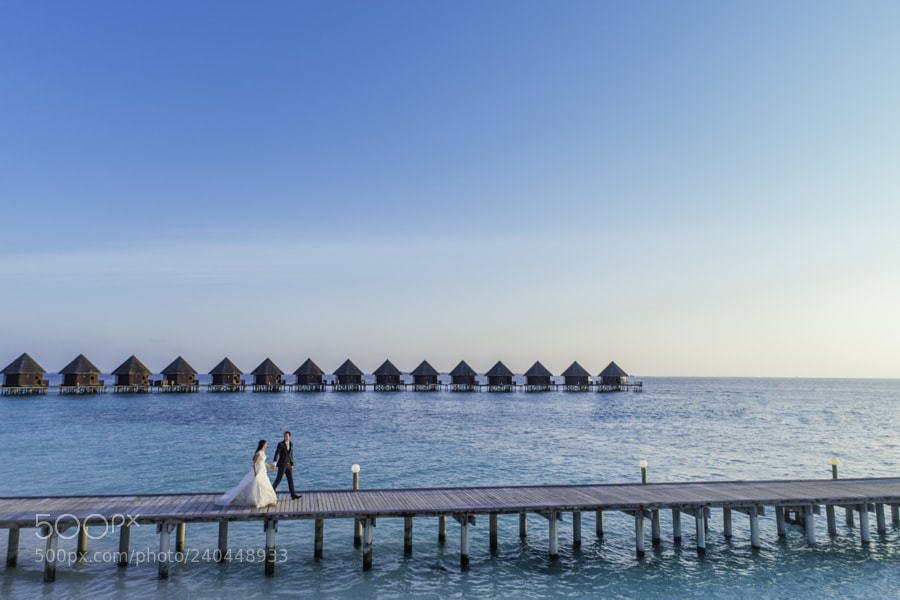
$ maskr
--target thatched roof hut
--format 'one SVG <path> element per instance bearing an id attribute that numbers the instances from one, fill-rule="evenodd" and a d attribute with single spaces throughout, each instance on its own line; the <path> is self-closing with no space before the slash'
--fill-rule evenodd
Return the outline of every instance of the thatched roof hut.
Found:
<path id="1" fill-rule="evenodd" d="M 585 369 L 575 360 L 562 374 L 564 381 L 564 385 L 567 387 L 572 387 L 587 388 L 590 384 L 590 373 Z"/>
<path id="2" fill-rule="evenodd" d="M 438 384 L 438 372 L 433 366 L 429 364 L 427 360 L 423 360 L 411 373 L 413 380 L 413 384 L 419 386 L 433 386 Z"/>
<path id="3" fill-rule="evenodd" d="M 599 374 L 601 385 L 618 385 L 626 383 L 627 376 L 629 375 L 613 361 L 603 370 Z"/>
<path id="4" fill-rule="evenodd" d="M 552 381 L 552 374 L 540 361 L 536 361 L 525 373 L 526 382 L 526 386 L 550 386 Z"/>
<path id="5" fill-rule="evenodd" d="M 451 385 L 473 386 L 476 385 L 476 372 L 462 359 L 457 366 L 450 372 L 451 380 Z"/>
<path id="6" fill-rule="evenodd" d="M 401 372 L 390 360 L 386 360 L 374 371 L 375 383 L 376 386 L 384 385 L 391 386 L 399 386 L 401 383 Z"/>
<path id="7" fill-rule="evenodd" d="M 136 356 L 132 355 L 111 373 L 116 377 L 115 386 L 127 386 L 131 387 L 136 386 L 145 387 L 150 385 L 150 378 L 151 372 Z"/>
<path id="8" fill-rule="evenodd" d="M 363 372 L 348 358 L 342 365 L 335 370 L 333 374 L 335 377 L 335 384 L 340 385 L 361 385 L 363 382 Z"/>
<path id="9" fill-rule="evenodd" d="M 322 385 L 324 372 L 309 358 L 307 358 L 294 373 L 297 385 Z"/>
<path id="10" fill-rule="evenodd" d="M 46 372 L 44 368 L 37 363 L 29 354 L 23 353 L 3 369 L 4 380 L 3 387 L 46 387 L 49 383 L 43 379 Z"/>
<path id="11" fill-rule="evenodd" d="M 513 372 L 500 361 L 498 361 L 486 374 L 489 386 L 511 386 L 513 383 Z"/>
<path id="12" fill-rule="evenodd" d="M 229 386 L 240 385 L 241 381 L 242 371 L 228 358 L 226 357 L 216 365 L 209 373 L 211 377 L 211 385 L 216 386 L 224 385 Z"/>
<path id="13" fill-rule="evenodd" d="M 197 371 L 184 359 L 179 355 L 175 360 L 162 370 L 163 382 L 165 386 L 195 386 L 197 383 Z"/>
<path id="14" fill-rule="evenodd" d="M 58 372 L 63 376 L 62 386 L 67 387 L 94 387 L 102 385 L 99 380 L 100 370 L 82 354 L 79 355 Z"/>
<path id="15" fill-rule="evenodd" d="M 268 357 L 252 372 L 255 386 L 280 386 L 282 382 L 283 371 Z"/>

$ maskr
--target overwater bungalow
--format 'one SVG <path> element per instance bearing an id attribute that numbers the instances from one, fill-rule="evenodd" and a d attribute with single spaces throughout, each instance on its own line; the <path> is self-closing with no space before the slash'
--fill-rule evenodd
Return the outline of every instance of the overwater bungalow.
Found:
<path id="1" fill-rule="evenodd" d="M 324 376 L 323 370 L 316 365 L 309 357 L 294 372 L 297 381 L 289 388 L 293 391 L 324 391 L 325 387 Z"/>
<path id="2" fill-rule="evenodd" d="M 186 393 L 198 391 L 199 387 L 197 379 L 197 371 L 184 359 L 179 355 L 175 360 L 161 371 L 163 377 L 159 384 L 160 391 L 167 392 Z"/>
<path id="3" fill-rule="evenodd" d="M 627 373 L 613 361 L 598 375 L 599 381 L 595 380 L 596 384 L 595 389 L 601 392 L 620 391 L 630 389 L 634 391 L 642 391 L 642 382 L 638 381 L 632 381 Z"/>
<path id="4" fill-rule="evenodd" d="M 136 356 L 132 355 L 111 373 L 115 376 L 115 384 L 112 390 L 117 393 L 145 393 L 150 391 L 151 384 L 150 379 L 151 371 Z"/>
<path id="5" fill-rule="evenodd" d="M 283 390 L 283 372 L 270 358 L 266 358 L 252 373 L 253 379 L 253 392 L 275 392 Z"/>
<path id="6" fill-rule="evenodd" d="M 412 383 L 414 391 L 436 391 L 440 390 L 440 386 L 438 377 L 439 373 L 433 366 L 429 364 L 427 360 L 423 360 L 411 373 L 413 381 Z"/>
<path id="7" fill-rule="evenodd" d="M 99 393 L 103 391 L 103 382 L 99 379 L 101 372 L 97 367 L 82 354 L 79 355 L 58 372 L 64 377 L 60 387 L 60 394 L 78 394 Z"/>
<path id="8" fill-rule="evenodd" d="M 562 374 L 563 378 L 563 389 L 566 391 L 589 391 L 591 383 L 589 372 L 585 369 L 575 360 Z"/>
<path id="9" fill-rule="evenodd" d="M 450 386 L 450 391 L 461 392 L 467 392 L 476 391 L 478 388 L 476 372 L 462 359 L 457 366 L 450 372 L 451 381 Z"/>
<path id="10" fill-rule="evenodd" d="M 389 360 L 385 360 L 373 373 L 375 381 L 374 386 L 374 391 L 398 391 L 402 389 L 401 371 Z"/>
<path id="11" fill-rule="evenodd" d="M 349 358 L 339 367 L 334 372 L 333 391 L 365 391 L 365 384 L 363 378 L 363 373 Z"/>
<path id="12" fill-rule="evenodd" d="M 211 381 L 207 389 L 211 392 L 230 392 L 241 391 L 245 388 L 242 379 L 242 372 L 229 358 L 225 357 L 208 373 L 211 377 Z"/>
<path id="13" fill-rule="evenodd" d="M 23 353 L 3 369 L 2 373 L 4 377 L 3 385 L 0 391 L 3 395 L 30 395 L 45 394 L 48 388 L 48 382 L 43 378 L 46 372 L 28 353 Z"/>
<path id="14" fill-rule="evenodd" d="M 550 391 L 553 387 L 552 380 L 552 374 L 540 361 L 536 361 L 525 373 L 525 391 L 530 392 Z"/>
<path id="15" fill-rule="evenodd" d="M 514 391 L 515 387 L 513 383 L 513 372 L 499 360 L 485 375 L 487 379 L 487 389 L 491 392 L 507 392 Z"/>

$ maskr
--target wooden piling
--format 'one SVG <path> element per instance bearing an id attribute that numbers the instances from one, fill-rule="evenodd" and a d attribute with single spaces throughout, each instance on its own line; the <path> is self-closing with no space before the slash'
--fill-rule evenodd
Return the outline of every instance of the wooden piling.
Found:
<path id="1" fill-rule="evenodd" d="M 869 544 L 870 540 L 870 536 L 868 514 L 868 508 L 867 504 L 862 504 L 858 505 L 860 525 L 860 536 L 862 544 Z"/>
<path id="2" fill-rule="evenodd" d="M 496 513 L 491 513 L 489 516 L 489 551 L 492 556 L 496 556 L 498 553 L 498 517 Z"/>
<path id="3" fill-rule="evenodd" d="M 807 545 L 811 547 L 816 546 L 816 538 L 814 518 L 815 510 L 812 505 L 808 505 L 805 509 L 805 526 Z"/>
<path id="4" fill-rule="evenodd" d="M 222 563 L 226 561 L 228 546 L 228 522 L 223 520 L 218 522 L 218 553 L 217 562 Z"/>
<path id="5" fill-rule="evenodd" d="M 733 532 L 732 527 L 732 510 L 729 508 L 723 508 L 723 522 L 724 538 L 728 540 L 732 539 Z"/>
<path id="6" fill-rule="evenodd" d="M 84 560 L 87 553 L 88 533 L 87 525 L 81 524 L 78 529 L 76 555 L 77 559 L 80 562 Z"/>
<path id="7" fill-rule="evenodd" d="M 314 560 L 320 560 L 323 558 L 324 536 L 324 518 L 316 518 L 314 526 Z"/>
<path id="8" fill-rule="evenodd" d="M 777 534 L 778 538 L 786 538 L 786 533 L 784 509 L 782 506 L 775 506 L 776 526 Z"/>
<path id="9" fill-rule="evenodd" d="M 681 545 L 682 541 L 681 516 L 681 511 L 678 509 L 672 509 L 673 541 L 675 545 Z"/>
<path id="10" fill-rule="evenodd" d="M 698 556 L 704 556 L 706 551 L 706 542 L 705 511 L 702 507 L 695 510 L 695 518 L 696 538 L 697 552 Z"/>
<path id="11" fill-rule="evenodd" d="M 265 541 L 265 575 L 268 577 L 274 576 L 275 572 L 276 550 L 276 541 L 277 537 L 278 521 L 274 519 L 267 519 L 264 521 Z"/>
<path id="12" fill-rule="evenodd" d="M 886 535 L 887 530 L 886 525 L 885 512 L 883 503 L 875 503 L 876 523 L 876 530 L 878 535 L 882 536 Z"/>
<path id="13" fill-rule="evenodd" d="M 558 515 L 557 511 L 550 510 L 549 515 L 549 556 L 550 560 L 556 560 L 559 558 L 558 535 Z"/>
<path id="14" fill-rule="evenodd" d="M 372 569 L 373 563 L 373 544 L 374 524 L 373 519 L 368 518 L 364 520 L 363 529 L 363 570 L 368 571 Z"/>
<path id="15" fill-rule="evenodd" d="M 445 544 L 446 540 L 446 524 L 447 520 L 446 515 L 441 514 L 438 518 L 438 541 L 439 545 Z"/>
<path id="16" fill-rule="evenodd" d="M 184 521 L 177 523 L 175 549 L 176 553 L 184 553 L 185 547 L 185 541 L 186 525 Z"/>
<path id="17" fill-rule="evenodd" d="M 573 542 L 573 549 L 580 549 L 582 542 L 581 523 L 582 519 L 581 511 L 573 511 L 572 516 Z"/>
<path id="18" fill-rule="evenodd" d="M 597 510 L 596 513 L 595 526 L 595 530 L 596 536 L 598 540 L 602 541 L 604 537 L 604 531 L 603 510 Z"/>
<path id="19" fill-rule="evenodd" d="M 829 537 L 835 537 L 837 534 L 836 523 L 835 510 L 834 505 L 826 505 L 826 511 L 827 529 Z"/>
<path id="20" fill-rule="evenodd" d="M 129 565 L 130 539 L 130 526 L 126 524 L 120 525 L 119 537 L 118 558 L 117 563 L 118 567 L 125 568 Z"/>
<path id="21" fill-rule="evenodd" d="M 519 534 L 520 540 L 525 541 L 527 538 L 527 512 L 519 512 Z"/>
<path id="22" fill-rule="evenodd" d="M 854 525 L 854 520 L 853 507 L 849 506 L 845 506 L 845 523 L 848 528 L 852 528 Z"/>
<path id="23" fill-rule="evenodd" d="M 46 541 L 46 552 L 44 556 L 44 563 L 43 578 L 44 582 L 51 582 L 55 581 L 56 575 L 56 568 L 58 544 L 58 538 L 59 534 L 56 527 L 44 527 L 43 530 L 47 536 Z"/>
<path id="24" fill-rule="evenodd" d="M 659 510 L 651 510 L 651 542 L 653 547 L 657 547 L 661 545 L 660 517 Z"/>
<path id="25" fill-rule="evenodd" d="M 644 538 L 644 513 L 643 509 L 639 509 L 634 514 L 634 523 L 635 539 L 636 557 L 641 560 L 645 555 Z"/>
<path id="26" fill-rule="evenodd" d="M 460 568 L 464 571 L 469 569 L 469 526 L 468 515 L 463 515 L 460 521 Z"/>
<path id="27" fill-rule="evenodd" d="M 892 528 L 896 529 L 900 528 L 900 506 L 896 505 L 891 505 L 892 524 Z"/>
<path id="28" fill-rule="evenodd" d="M 159 535 L 159 553 L 157 558 L 158 566 L 158 577 L 161 579 L 167 579 L 169 575 L 169 556 L 171 548 L 171 533 L 174 528 L 174 524 L 170 522 L 164 521 L 157 524 L 157 531 Z"/>
<path id="29" fill-rule="evenodd" d="M 8 543 L 6 561 L 6 568 L 15 568 L 17 564 L 20 532 L 18 527 L 10 527 L 8 533 Z"/>
<path id="30" fill-rule="evenodd" d="M 751 506 L 748 511 L 750 523 L 750 540 L 752 549 L 757 550 L 761 547 L 759 533 L 758 514 L 758 510 L 756 506 Z"/>
<path id="31" fill-rule="evenodd" d="M 404 516 L 404 556 L 410 557 L 413 552 L 413 516 Z"/>

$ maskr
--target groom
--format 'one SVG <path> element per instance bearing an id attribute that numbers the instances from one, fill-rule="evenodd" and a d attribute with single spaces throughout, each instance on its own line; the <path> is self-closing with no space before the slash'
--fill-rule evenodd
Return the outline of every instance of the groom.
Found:
<path id="1" fill-rule="evenodd" d="M 285 431 L 282 441 L 278 443 L 273 460 L 277 468 L 277 475 L 273 484 L 273 488 L 277 488 L 283 477 L 286 476 L 292 500 L 301 497 L 295 491 L 293 476 L 293 471 L 294 459 L 293 454 L 294 446 L 291 439 L 291 431 Z"/>

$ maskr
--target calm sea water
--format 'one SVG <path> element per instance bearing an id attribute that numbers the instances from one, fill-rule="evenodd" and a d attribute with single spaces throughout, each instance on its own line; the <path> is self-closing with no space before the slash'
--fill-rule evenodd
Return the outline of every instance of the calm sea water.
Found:
<path id="1" fill-rule="evenodd" d="M 900 381 L 776 379 L 654 379 L 645 379 L 645 393 L 587 394 L 414 394 L 229 394 L 0 398 L 0 495 L 218 491 L 232 486 L 246 472 L 257 439 L 277 440 L 284 429 L 293 430 L 298 446 L 300 486 L 308 488 L 350 487 L 350 464 L 359 462 L 363 487 L 614 482 L 639 480 L 638 460 L 648 459 L 654 481 L 754 478 L 830 477 L 829 457 L 839 456 L 842 477 L 900 475 Z M 688 537 L 684 550 L 673 547 L 669 537 L 640 563 L 633 558 L 633 523 L 626 515 L 607 514 L 605 543 L 594 540 L 592 516 L 584 515 L 584 547 L 572 552 L 570 519 L 560 526 L 561 560 L 548 563 L 546 521 L 532 517 L 527 545 L 518 541 L 516 516 L 501 517 L 499 557 L 488 554 L 486 520 L 472 529 L 472 570 L 459 572 L 457 527 L 450 521 L 446 547 L 436 545 L 437 519 L 416 519 L 414 557 L 403 558 L 401 520 L 380 520 L 375 533 L 375 569 L 363 574 L 360 552 L 352 547 L 351 522 L 326 522 L 324 561 L 314 562 L 312 523 L 281 522 L 278 541 L 289 557 L 271 580 L 264 577 L 259 563 L 173 565 L 170 580 L 158 581 L 153 565 L 118 569 L 109 563 L 61 566 L 55 584 L 43 585 L 35 551 L 41 546 L 30 530 L 23 530 L 19 568 L 1 571 L 1 598 L 236 597 L 511 597 L 734 598 L 900 598 L 900 541 L 897 529 L 863 549 L 856 530 L 847 530 L 839 518 L 839 537 L 830 541 L 819 518 L 819 547 L 806 549 L 801 530 L 791 530 L 786 541 L 778 542 L 771 512 L 761 520 L 762 551 L 751 552 L 747 521 L 736 514 L 733 541 L 722 540 L 720 512 L 714 510 L 706 559 L 697 559 Z M 232 524 L 229 540 L 233 549 L 262 547 L 262 525 Z M 215 548 L 216 525 L 188 525 L 187 547 Z M 156 548 L 159 540 L 151 526 L 134 529 L 131 544 L 136 548 Z M 116 550 L 117 536 L 91 542 L 91 550 Z M 664 538 L 671 535 L 669 515 L 662 515 Z M 75 549 L 73 539 L 60 546 Z"/>

